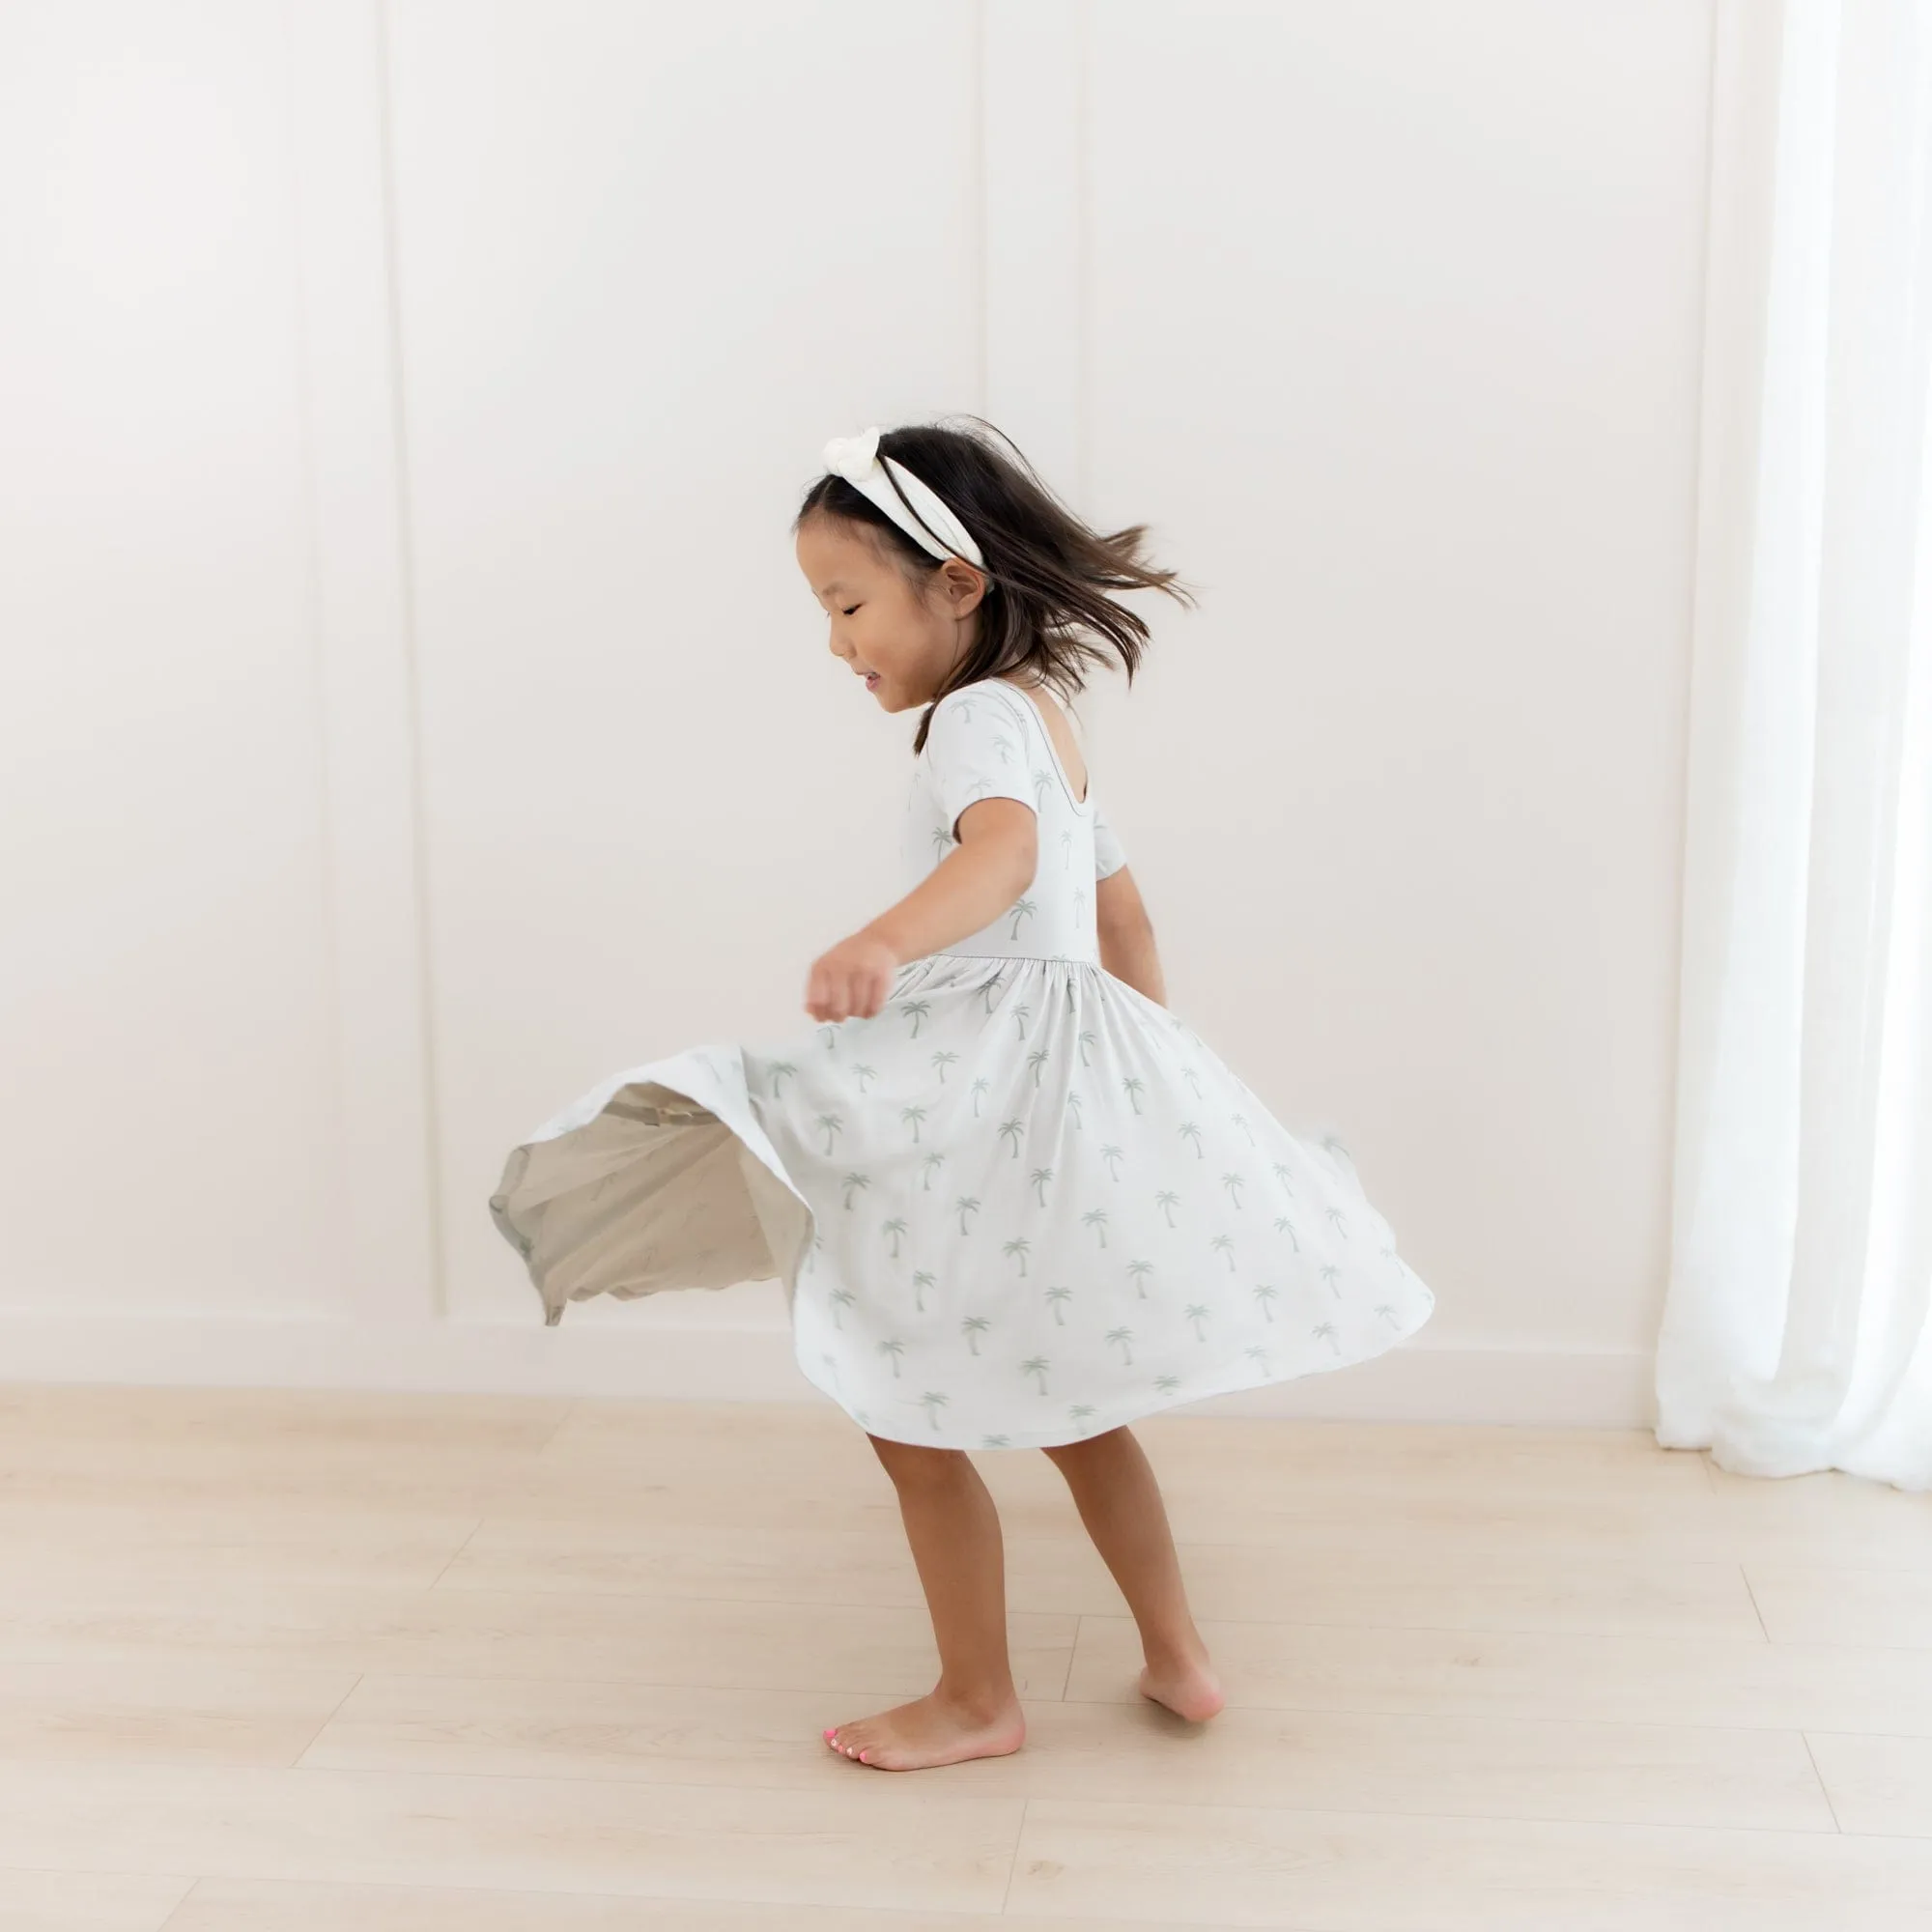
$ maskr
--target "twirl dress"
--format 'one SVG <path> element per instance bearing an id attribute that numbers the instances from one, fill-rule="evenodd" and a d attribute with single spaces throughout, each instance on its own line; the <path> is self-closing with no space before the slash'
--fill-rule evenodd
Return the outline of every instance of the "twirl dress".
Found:
<path id="1" fill-rule="evenodd" d="M 1076 799 L 1035 702 L 1005 680 L 981 679 L 940 700 L 913 774 L 904 824 L 908 890 L 952 851 L 959 812 L 986 796 L 1017 799 L 1037 812 L 1038 868 L 1023 895 L 982 931 L 899 969 L 883 1009 L 762 1045 L 701 1046 L 614 1073 L 512 1151 L 490 1209 L 526 1263 L 554 1324 L 569 1300 L 780 1278 L 786 1292 L 797 1361 L 806 1378 L 875 1435 L 967 1450 L 1058 1446 L 1174 1406 L 1371 1359 L 1418 1331 L 1435 1303 L 1364 1192 L 1340 1139 L 1292 1134 L 1185 1022 L 1099 965 L 1094 886 L 1125 861 L 1094 798 Z"/>

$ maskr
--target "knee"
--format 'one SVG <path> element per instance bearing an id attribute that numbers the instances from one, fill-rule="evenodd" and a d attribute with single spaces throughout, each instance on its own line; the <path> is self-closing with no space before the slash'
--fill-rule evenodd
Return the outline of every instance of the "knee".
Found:
<path id="1" fill-rule="evenodd" d="M 897 1488 L 915 1490 L 940 1488 L 957 1481 L 969 1463 L 964 1451 L 906 1443 L 868 1435 L 868 1439 L 887 1472 Z"/>

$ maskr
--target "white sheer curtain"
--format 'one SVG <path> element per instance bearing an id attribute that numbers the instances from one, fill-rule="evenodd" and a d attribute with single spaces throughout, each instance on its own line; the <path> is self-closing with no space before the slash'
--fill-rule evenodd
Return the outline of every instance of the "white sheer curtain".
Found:
<path id="1" fill-rule="evenodd" d="M 1932 0 L 1719 0 L 1691 709 L 1676 1181 L 1671 1277 L 1658 1352 L 1659 1442 L 1710 1449 L 1722 1467 L 1766 1476 L 1839 1467 L 1914 1489 L 1932 1488 L 1932 508 L 1928 356 L 1932 355 Z"/>

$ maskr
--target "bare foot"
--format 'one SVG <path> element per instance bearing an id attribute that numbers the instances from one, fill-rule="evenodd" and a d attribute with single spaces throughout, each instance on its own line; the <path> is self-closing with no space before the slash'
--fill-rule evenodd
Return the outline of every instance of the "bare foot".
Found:
<path id="1" fill-rule="evenodd" d="M 1139 1680 L 1140 1692 L 1187 1721 L 1202 1722 L 1217 1714 L 1226 1702 L 1219 1680 L 1204 1655 L 1199 1660 L 1162 1664 L 1157 1670 L 1152 1664 L 1144 1669 Z"/>
<path id="2" fill-rule="evenodd" d="M 991 1717 L 970 1713 L 940 1699 L 936 1692 L 858 1721 L 830 1728 L 824 1734 L 830 1748 L 872 1768 L 900 1771 L 941 1766 L 979 1757 L 1009 1754 L 1020 1748 L 1026 1732 L 1023 1715 L 1016 1697 Z"/>

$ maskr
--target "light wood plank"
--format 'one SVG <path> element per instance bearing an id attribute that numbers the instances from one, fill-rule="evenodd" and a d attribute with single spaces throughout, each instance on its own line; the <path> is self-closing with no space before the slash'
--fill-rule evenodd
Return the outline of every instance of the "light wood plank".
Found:
<path id="1" fill-rule="evenodd" d="M 1866 1736 L 1812 1730 L 1805 1735 L 1841 1830 L 1849 1833 L 1870 1833 L 1932 1838 L 1932 1739 L 1895 1736 Z"/>
<path id="2" fill-rule="evenodd" d="M 1301 1551 L 1250 1545 L 1182 1544 L 1179 1551 L 1195 1611 L 1205 1618 L 1492 1630 L 1566 1630 L 1610 1634 L 1702 1634 L 1760 1642 L 1763 1632 L 1741 1568 L 1733 1563 L 1634 1564 L 1552 1557 L 1527 1548 L 1500 1560 L 1449 1548 L 1425 1558 L 1366 1544 L 1347 1557 L 1313 1563 Z M 901 1530 L 761 1531 L 711 1523 L 575 1523 L 516 1516 L 486 1518 L 437 1587 L 603 1593 L 762 1602 L 923 1604 L 920 1582 Z M 1089 1541 L 1076 1530 L 1072 1537 L 1005 1537 L 1008 1601 L 1014 1610 L 1067 1614 L 1121 1614 L 1122 1595 Z"/>
<path id="3" fill-rule="evenodd" d="M 307 1508 L 244 1500 L 239 1503 L 87 1501 L 71 1503 L 0 1503 L 0 1588 L 41 1577 L 90 1577 L 102 1587 L 117 1578 L 304 1582 L 427 1588 L 437 1580 L 482 1520 L 472 1515 L 412 1515 L 319 1503 Z"/>
<path id="4" fill-rule="evenodd" d="M 546 1891 L 508 1892 L 448 1887 L 397 1888 L 204 1878 L 166 1926 L 165 1932 L 1065 1932 L 1065 1919 L 920 1909 L 746 1903 Z M 1195 1932 L 1235 1932 L 1232 1927 L 1197 1927 Z"/>
<path id="5" fill-rule="evenodd" d="M 0 1758 L 23 1758 L 43 1762 L 138 1762 L 285 1766 L 295 1761 L 355 1685 L 355 1672 L 247 1669 L 207 1662 L 172 1662 L 162 1669 L 152 1659 L 0 1662 Z"/>
<path id="6" fill-rule="evenodd" d="M 193 1881 L 176 1876 L 0 1868 L 0 1924 L 9 1932 L 159 1932 L 174 1925 L 171 1915 L 191 1887 Z"/>
<path id="7" fill-rule="evenodd" d="M 621 1894 L 994 1913 L 1001 1907 L 1022 1812 L 1020 1801 L 934 1793 L 912 1779 L 878 1778 L 838 1792 L 654 1785 L 643 1802 L 635 1786 L 601 1781 L 345 1773 L 323 1770 L 242 1771 L 207 1767 L 0 1766 L 0 1865 L 49 1864 L 65 1869 Z"/>
<path id="8" fill-rule="evenodd" d="M 1378 1817 L 1363 1814 L 1035 1801 L 1029 1807 L 1010 1894 L 1012 1909 L 1119 1925 L 1212 1921 L 1331 1932 L 1921 1932 L 1932 1901 L 1932 1844 L 1916 1840 L 1622 1826 Z"/>
<path id="9" fill-rule="evenodd" d="M 1844 1644 L 1932 1651 L 1932 1569 L 1921 1572 L 1822 1564 L 1794 1569 L 1750 1563 L 1744 1571 L 1769 1636 L 1776 1642 Z M 1903 1664 L 1907 1670 L 1924 1671 L 1925 1659 Z"/>
<path id="10" fill-rule="evenodd" d="M 1025 1749 L 1005 1758 L 933 1770 L 921 1782 L 980 1795 L 1682 1824 L 1832 1832 L 1837 1827 L 1799 1733 L 1513 1719 L 1235 1710 L 1194 1732 L 1143 1700 L 1137 1705 L 1034 1703 Z M 300 1760 L 332 1768 L 846 1789 L 855 1768 L 822 1747 L 823 1723 L 857 1715 L 819 1695 L 584 1683 L 377 1676 L 363 1678 Z"/>
<path id="11" fill-rule="evenodd" d="M 53 1580 L 15 1590 L 0 1607 L 0 1660 L 69 1662 L 102 1659 L 165 1665 L 219 1662 L 251 1668 L 604 1678 L 615 1682 L 673 1682 L 832 1690 L 901 1697 L 929 1690 L 938 1668 L 926 1613 L 897 1606 L 817 1606 L 479 1591 L 393 1591 L 327 1586 L 214 1587 L 169 1579 L 134 1596 L 91 1593 L 84 1582 Z M 1014 1669 L 1027 1696 L 1051 1699 L 1062 1694 L 1076 1626 L 1075 1618 L 1018 1614 L 1009 1619 Z"/>
<path id="12" fill-rule="evenodd" d="M 1822 1646 L 1536 1633 L 1500 1634 L 1204 1622 L 1202 1632 L 1227 1683 L 1230 1702 L 1255 1708 L 1557 1718 L 1585 1722 L 1681 1723 L 1785 1731 L 1826 1727 L 1861 1732 L 1932 1736 L 1932 1673 L 1921 1654 Z M 1083 1618 L 1066 1696 L 1071 1700 L 1131 1701 L 1141 1659 L 1136 1634 L 1128 1619 Z"/>

